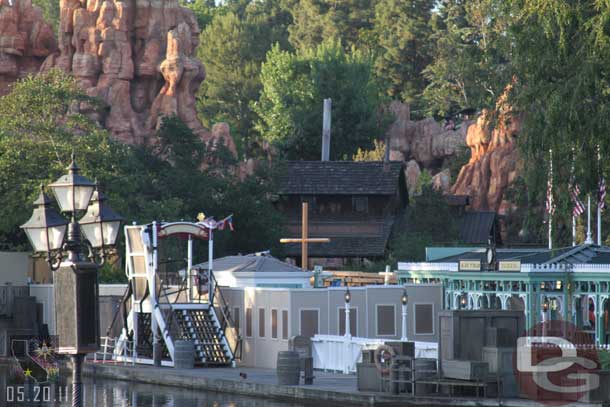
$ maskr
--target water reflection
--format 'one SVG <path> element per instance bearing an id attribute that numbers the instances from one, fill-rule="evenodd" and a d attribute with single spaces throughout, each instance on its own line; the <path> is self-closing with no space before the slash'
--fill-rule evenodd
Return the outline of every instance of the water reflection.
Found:
<path id="1" fill-rule="evenodd" d="M 301 404 L 267 400 L 220 393 L 197 391 L 172 387 L 158 386 L 121 381 L 100 379 L 85 377 L 83 389 L 84 406 L 89 407 L 305 407 Z M 36 406 L 47 407 L 71 407 L 71 387 L 68 385 L 66 394 L 66 381 L 51 386 L 43 385 L 13 383 L 7 370 L 0 368 L 0 385 L 5 391 L 0 398 L 2 406 L 13 407 L 32 407 Z"/>

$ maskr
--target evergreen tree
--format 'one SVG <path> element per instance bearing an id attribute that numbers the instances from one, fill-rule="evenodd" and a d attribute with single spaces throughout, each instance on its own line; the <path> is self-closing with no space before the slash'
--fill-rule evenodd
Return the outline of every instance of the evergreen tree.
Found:
<path id="1" fill-rule="evenodd" d="M 380 0 L 375 9 L 375 30 L 379 52 L 379 56 L 376 63 L 376 72 L 382 83 L 388 96 L 411 103 L 415 101 L 424 88 L 425 84 L 422 72 L 430 61 L 431 46 L 430 41 L 431 29 L 430 25 L 431 13 L 435 0 Z"/>
<path id="2" fill-rule="evenodd" d="M 339 40 L 348 49 L 354 46 L 361 48 L 369 45 L 374 22 L 374 9 L 376 0 L 340 0 L 336 1 L 320 0 L 299 0 L 290 2 L 285 6 L 292 13 L 293 23 L 289 28 L 290 36 L 290 43 L 298 50 L 313 49 L 326 40 Z"/>
<path id="3" fill-rule="evenodd" d="M 451 115 L 462 109 L 492 107 L 506 85 L 510 82 L 512 73 L 509 61 L 511 43 L 510 38 L 510 24 L 515 20 L 510 11 L 512 6 L 501 0 L 446 0 L 440 5 L 438 15 L 434 20 L 432 38 L 435 43 L 432 63 L 423 71 L 428 83 L 423 95 L 428 107 L 428 112 L 437 115 Z"/>
<path id="4" fill-rule="evenodd" d="M 199 94 L 198 109 L 205 125 L 211 127 L 214 123 L 222 121 L 229 123 L 234 138 L 239 149 L 248 155 L 254 142 L 251 132 L 254 115 L 250 107 L 250 102 L 256 100 L 260 91 L 260 66 L 272 45 L 277 43 L 284 48 L 289 48 L 287 27 L 290 22 L 290 15 L 280 7 L 278 0 L 266 0 L 249 4 L 245 10 L 243 19 L 233 11 L 218 13 L 202 33 L 198 54 L 205 66 L 207 75 Z"/>

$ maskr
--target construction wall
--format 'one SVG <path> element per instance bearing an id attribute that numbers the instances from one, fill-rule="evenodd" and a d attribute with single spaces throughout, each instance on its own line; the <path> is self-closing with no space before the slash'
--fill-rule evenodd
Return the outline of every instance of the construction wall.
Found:
<path id="1" fill-rule="evenodd" d="M 276 364 L 277 352 L 288 349 L 288 339 L 297 335 L 312 336 L 316 334 L 327 335 L 343 335 L 345 331 L 345 304 L 344 299 L 345 287 L 314 289 L 254 288 L 223 288 L 223 294 L 229 305 L 233 315 L 238 315 L 240 332 L 243 339 L 242 366 L 274 368 Z M 351 297 L 350 308 L 350 332 L 352 336 L 393 340 L 400 339 L 402 331 L 402 310 L 401 299 L 404 286 L 390 285 L 388 286 L 371 286 L 350 288 Z M 409 297 L 407 325 L 407 336 L 409 340 L 423 342 L 438 342 L 438 312 L 442 310 L 442 286 L 437 284 L 405 285 Z M 416 307 L 420 319 L 416 329 Z M 426 321 L 421 321 L 422 315 L 430 316 Z M 418 309 L 423 306 L 429 314 Z"/>
<path id="2" fill-rule="evenodd" d="M 108 328 L 114 316 L 117 306 L 127 287 L 127 284 L 100 284 L 99 288 L 100 304 L 100 332 L 101 336 L 105 336 Z M 42 322 L 47 324 L 51 335 L 55 335 L 55 318 L 53 284 L 31 284 L 29 287 L 29 295 L 36 297 L 36 302 L 42 304 Z"/>
<path id="3" fill-rule="evenodd" d="M 33 267 L 33 263 L 29 252 L 0 252 L 0 285 L 10 284 L 13 285 L 26 285 L 28 282 L 28 275 L 30 274 Z"/>

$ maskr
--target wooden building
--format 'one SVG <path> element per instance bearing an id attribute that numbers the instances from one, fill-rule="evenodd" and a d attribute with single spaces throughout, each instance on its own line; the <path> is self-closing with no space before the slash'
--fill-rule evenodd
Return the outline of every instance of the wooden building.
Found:
<path id="1" fill-rule="evenodd" d="M 397 215 L 401 213 L 408 203 L 408 198 L 402 162 L 306 161 L 289 161 L 279 180 L 279 198 L 276 203 L 277 208 L 283 213 L 286 219 L 285 228 L 288 236 L 301 236 L 301 210 L 302 202 L 307 202 L 309 206 L 309 237 L 330 237 L 330 243 L 310 244 L 309 249 L 309 269 L 318 264 L 330 269 L 343 267 L 347 263 L 360 263 L 363 259 L 376 260 L 384 256 L 392 228 Z M 285 247 L 288 258 L 294 259 L 295 264 L 300 265 L 300 244 L 290 244 Z"/>

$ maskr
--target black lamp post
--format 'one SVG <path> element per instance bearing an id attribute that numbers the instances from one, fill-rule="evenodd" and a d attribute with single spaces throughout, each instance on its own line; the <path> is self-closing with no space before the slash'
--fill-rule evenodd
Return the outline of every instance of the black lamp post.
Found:
<path id="1" fill-rule="evenodd" d="M 97 189 L 97 185 L 80 174 L 73 156 L 67 173 L 49 186 L 54 194 L 61 211 L 69 214 L 70 222 L 61 217 L 52 207 L 52 201 L 44 192 L 42 188 L 40 196 L 34 203 L 36 207 L 30 220 L 21 226 L 27 235 L 36 253 L 46 253 L 47 261 L 54 272 L 54 290 L 56 317 L 56 330 L 59 338 L 58 353 L 70 355 L 73 363 L 73 406 L 78 407 L 82 406 L 81 395 L 82 380 L 81 373 L 84 355 L 99 350 L 98 268 L 108 255 L 106 251 L 115 245 L 122 218 L 106 205 L 102 205 L 104 197 Z M 86 209 L 87 212 L 80 222 L 76 221 L 77 216 Z M 81 235 L 81 227 L 85 238 Z"/>

